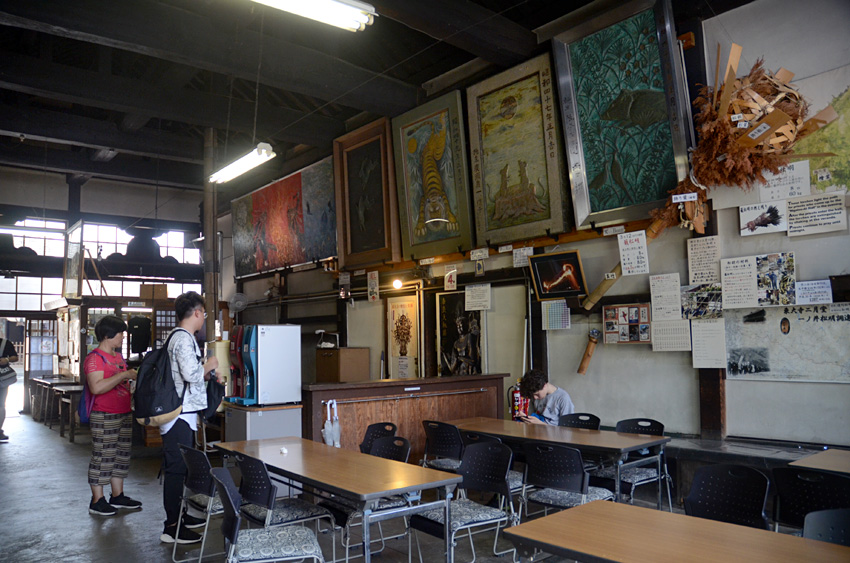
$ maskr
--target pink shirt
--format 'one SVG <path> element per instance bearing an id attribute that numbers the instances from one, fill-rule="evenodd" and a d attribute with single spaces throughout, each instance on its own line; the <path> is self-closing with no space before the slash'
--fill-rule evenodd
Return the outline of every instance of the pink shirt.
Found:
<path id="1" fill-rule="evenodd" d="M 128 381 L 124 381 L 105 393 L 96 395 L 92 409 L 94 411 L 118 414 L 131 412 L 131 396 Z M 105 379 L 109 378 L 119 373 L 126 371 L 126 364 L 120 352 L 113 354 L 108 354 L 99 349 L 90 353 L 85 359 L 84 370 L 85 374 L 102 371 Z"/>

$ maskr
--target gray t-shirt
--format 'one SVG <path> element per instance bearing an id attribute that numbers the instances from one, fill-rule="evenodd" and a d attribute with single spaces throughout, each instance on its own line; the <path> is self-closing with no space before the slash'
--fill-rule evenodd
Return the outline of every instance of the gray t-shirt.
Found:
<path id="1" fill-rule="evenodd" d="M 556 388 L 556 390 L 542 399 L 534 401 L 535 412 L 543 417 L 546 423 L 552 425 L 558 425 L 560 417 L 567 414 L 572 414 L 574 411 L 574 406 L 568 393 L 564 390 L 560 388 Z"/>

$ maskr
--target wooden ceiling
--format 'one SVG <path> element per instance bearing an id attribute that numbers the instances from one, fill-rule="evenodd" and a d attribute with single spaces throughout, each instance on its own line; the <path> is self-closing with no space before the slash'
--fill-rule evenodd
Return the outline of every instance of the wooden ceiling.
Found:
<path id="1" fill-rule="evenodd" d="M 229 200 L 331 153 L 332 139 L 380 116 L 394 117 L 449 89 L 464 87 L 549 49 L 548 35 L 561 21 L 585 17 L 619 4 L 617 0 L 370 0 L 380 15 L 364 32 L 350 33 L 244 0 L 0 0 L 0 165 L 53 171 L 73 175 L 79 182 L 94 177 L 192 189 L 203 189 L 203 135 L 206 128 L 216 129 L 216 162 L 225 164 L 261 141 L 270 143 L 280 156 L 254 173 L 220 188 L 219 202 L 227 209 Z M 674 0 L 674 6 L 688 18 L 702 17 L 744 2 L 729 0 L 720 8 L 706 3 Z"/>

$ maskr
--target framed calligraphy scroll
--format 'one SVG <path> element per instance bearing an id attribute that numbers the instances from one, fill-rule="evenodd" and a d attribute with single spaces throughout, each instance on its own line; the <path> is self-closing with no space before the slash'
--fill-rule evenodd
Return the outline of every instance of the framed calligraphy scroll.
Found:
<path id="1" fill-rule="evenodd" d="M 670 190 L 688 173 L 687 150 L 691 122 L 687 115 L 688 104 L 681 66 L 675 48 L 670 0 L 634 0 L 562 33 L 552 39 L 576 226 L 581 229 L 646 218 L 650 210 L 661 205 Z"/>
<path id="2" fill-rule="evenodd" d="M 467 89 L 470 146 L 477 242 L 479 246 L 528 239 L 543 235 L 563 232 L 569 221 L 568 200 L 565 196 L 565 180 L 560 133 L 554 109 L 557 99 L 552 79 L 549 55 L 545 54 L 492 77 Z"/>

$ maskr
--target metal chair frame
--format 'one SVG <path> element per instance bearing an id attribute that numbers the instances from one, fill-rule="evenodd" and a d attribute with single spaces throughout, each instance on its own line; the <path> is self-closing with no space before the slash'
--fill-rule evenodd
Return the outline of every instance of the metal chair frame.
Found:
<path id="1" fill-rule="evenodd" d="M 215 485 L 210 473 L 212 466 L 205 452 L 181 444 L 179 447 L 187 469 L 187 474 L 184 481 L 180 512 L 176 529 L 180 530 L 184 514 L 188 506 L 200 511 L 204 514 L 205 519 L 198 561 L 203 559 L 208 530 L 211 517 L 221 514 L 223 512 L 213 510 L 216 492 Z M 175 540 L 172 551 L 172 562 L 177 563 L 182 563 L 193 560 L 193 558 L 177 559 L 177 548 L 178 544 Z M 205 506 L 189 499 L 194 495 L 205 495 L 208 500 Z M 207 556 L 224 555 L 224 551 Z"/>

